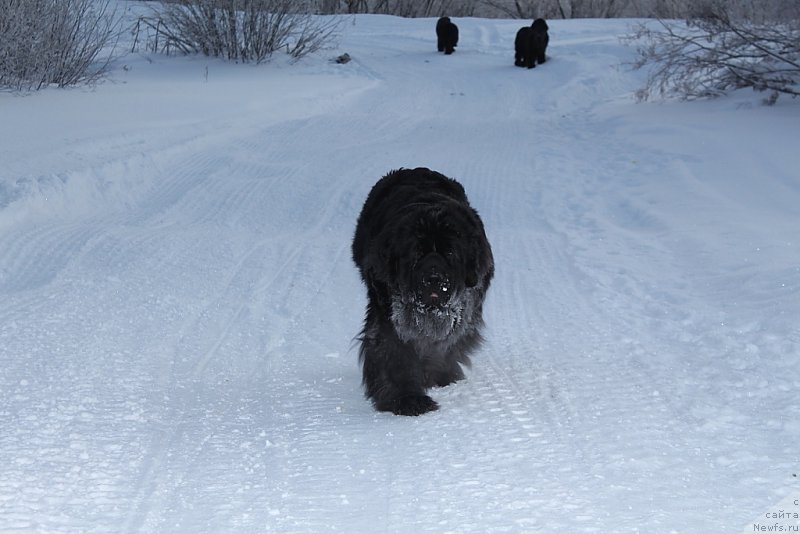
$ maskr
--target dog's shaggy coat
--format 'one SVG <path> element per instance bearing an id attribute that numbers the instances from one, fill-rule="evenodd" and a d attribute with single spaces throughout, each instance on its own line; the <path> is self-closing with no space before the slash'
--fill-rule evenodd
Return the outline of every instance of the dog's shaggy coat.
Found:
<path id="1" fill-rule="evenodd" d="M 449 17 L 442 17 L 438 19 L 436 26 L 437 42 L 437 48 L 439 52 L 443 52 L 448 55 L 453 53 L 458 41 L 459 33 L 457 25 L 452 22 Z"/>
<path id="2" fill-rule="evenodd" d="M 445 386 L 465 377 L 461 366 L 470 364 L 469 354 L 481 344 L 482 306 L 494 272 L 493 256 L 481 219 L 468 202 L 464 189 L 458 182 L 426 168 L 394 170 L 377 182 L 370 192 L 359 217 L 352 245 L 353 259 L 367 288 L 368 303 L 361 338 L 360 356 L 365 393 L 377 410 L 403 415 L 418 415 L 438 408 L 438 404 L 425 393 L 433 386 Z"/>
<path id="3" fill-rule="evenodd" d="M 534 68 L 538 62 L 539 65 L 546 61 L 546 49 L 549 43 L 548 27 L 544 19 L 539 18 L 533 21 L 532 26 L 520 28 L 516 34 L 515 43 L 515 65 L 521 67 Z"/>

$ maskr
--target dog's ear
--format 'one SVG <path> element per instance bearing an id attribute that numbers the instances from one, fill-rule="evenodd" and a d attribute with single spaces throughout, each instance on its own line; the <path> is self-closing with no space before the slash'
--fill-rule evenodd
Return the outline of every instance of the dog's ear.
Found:
<path id="1" fill-rule="evenodd" d="M 374 267 L 376 272 L 378 272 L 381 279 L 387 282 L 397 280 L 399 276 L 400 266 L 400 259 L 397 255 L 396 250 L 392 243 L 388 240 L 384 240 L 381 244 L 378 250 L 377 259 L 376 263 Z"/>
<path id="2" fill-rule="evenodd" d="M 491 279 L 494 273 L 494 262 L 491 248 L 481 226 L 479 233 L 468 236 L 471 246 L 466 257 L 465 268 L 465 287 L 472 288 L 481 283 L 487 285 L 487 280 Z"/>

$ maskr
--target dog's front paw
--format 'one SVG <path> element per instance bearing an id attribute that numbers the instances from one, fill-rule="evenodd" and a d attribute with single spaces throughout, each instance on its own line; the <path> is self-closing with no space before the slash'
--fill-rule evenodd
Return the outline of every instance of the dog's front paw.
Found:
<path id="1" fill-rule="evenodd" d="M 438 404 L 430 397 L 426 395 L 408 395 L 387 401 L 376 407 L 381 411 L 390 411 L 396 415 L 413 416 L 417 416 L 438 409 Z"/>

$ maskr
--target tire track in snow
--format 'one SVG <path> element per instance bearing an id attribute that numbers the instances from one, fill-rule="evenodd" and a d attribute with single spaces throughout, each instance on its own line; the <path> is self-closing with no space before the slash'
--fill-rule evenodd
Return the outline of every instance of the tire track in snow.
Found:
<path id="1" fill-rule="evenodd" d="M 518 304 L 504 309 L 518 311 L 532 308 L 537 311 L 529 317 L 507 315 L 501 323 L 519 324 L 519 338 L 528 339 L 540 357 L 511 359 L 512 376 L 527 372 L 525 360 L 548 360 L 548 376 L 555 377 L 562 397 L 567 403 L 568 425 L 555 425 L 565 446 L 575 450 L 581 468 L 572 474 L 588 473 L 591 477 L 575 480 L 608 499 L 597 504 L 613 510 L 614 500 L 624 499 L 637 509 L 647 509 L 646 493 L 632 491 L 632 487 L 602 488 L 602 479 L 636 479 L 651 490 L 650 495 L 669 495 L 691 507 L 691 499 L 684 490 L 685 485 L 700 485 L 703 478 L 717 476 L 698 445 L 693 420 L 675 411 L 667 394 L 673 389 L 673 377 L 657 374 L 645 363 L 663 358 L 656 347 L 643 345 L 646 322 L 654 316 L 647 303 L 653 301 L 652 288 L 644 287 L 625 270 L 638 255 L 662 262 L 658 267 L 668 270 L 670 263 L 653 238 L 662 221 L 645 209 L 628 209 L 625 196 L 636 191 L 636 183 L 620 183 L 615 174 L 631 164 L 630 148 L 609 137 L 601 144 L 595 142 L 590 119 L 568 118 L 565 123 L 550 130 L 550 141 L 543 147 L 541 165 L 558 171 L 544 176 L 538 185 L 544 193 L 539 204 L 551 236 L 546 238 L 550 252 L 531 245 L 534 235 L 516 235 L 507 249 L 515 254 L 513 265 L 533 265 L 525 289 L 515 288 L 506 298 L 528 294 Z M 636 224 L 620 224 L 608 215 L 613 210 L 636 219 Z M 641 452 L 631 455 L 627 444 L 641 443 Z M 542 334 L 531 334 L 525 323 L 541 328 Z M 664 472 L 681 473 L 679 478 L 663 478 Z M 581 159 L 571 159 L 567 151 L 584 154 Z M 632 207 L 648 205 L 636 197 Z M 530 377 L 519 380 L 524 384 L 537 384 Z M 594 161 L 595 169 L 585 165 Z M 675 450 L 686 451 L 676 456 Z"/>
<path id="2" fill-rule="evenodd" d="M 167 458 L 176 443 L 168 441 L 167 436 L 174 440 L 174 430 L 156 432 L 156 437 L 149 445 L 148 454 L 143 456 L 139 475 L 136 479 L 132 493 L 132 499 L 126 519 L 123 531 L 129 533 L 141 532 L 143 528 L 148 527 L 152 531 L 158 526 L 151 524 L 153 495 L 159 492 L 159 480 L 163 478 L 164 469 L 167 462 Z"/>
<path id="3" fill-rule="evenodd" d="M 0 250 L 5 251 L 0 257 L 0 265 L 8 265 L 0 270 L 0 291 L 11 293 L 34 290 L 49 283 L 72 260 L 72 252 L 80 249 L 98 232 L 93 225 L 73 223 L 54 226 L 47 225 L 43 227 L 10 235 L 5 243 L 0 242 Z"/>
<path id="4" fill-rule="evenodd" d="M 297 229 L 297 235 L 265 237 L 231 268 L 230 277 L 222 283 L 218 298 L 211 299 L 205 311 L 198 314 L 196 325 L 187 328 L 187 334 L 180 337 L 189 339 L 209 330 L 201 324 L 209 309 L 236 308 L 228 316 L 225 325 L 215 335 L 217 340 L 211 343 L 190 373 L 195 379 L 199 378 L 233 328 L 248 315 L 268 317 L 272 340 L 261 343 L 268 353 L 277 347 L 301 314 L 305 313 L 332 275 L 347 246 L 340 244 L 334 246 L 333 262 L 320 261 L 320 253 L 312 251 L 319 247 L 330 248 L 327 243 L 319 243 L 313 247 L 308 246 L 325 234 L 332 221 L 338 220 L 343 200 L 350 196 L 349 187 L 342 187 L 332 181 L 329 195 L 312 187 L 299 191 L 293 184 L 304 180 L 296 175 L 303 170 L 289 165 L 281 169 L 275 168 L 272 176 L 265 180 L 246 179 L 247 186 L 220 202 L 217 214 L 255 212 L 258 206 L 276 207 L 277 202 L 295 192 L 291 202 L 303 204 L 303 214 L 308 210 L 318 213 L 318 217 Z M 284 202 L 280 212 L 270 211 L 278 220 L 276 228 L 281 228 L 280 218 L 295 218 L 295 210 Z M 230 167 L 230 173 L 234 175 L 250 176 L 259 165 L 251 164 L 246 168 Z M 290 127 L 284 142 L 291 146 L 295 141 Z M 329 265 L 327 272 L 315 273 L 313 269 L 319 265 Z M 287 156 L 266 154 L 263 159 L 280 159 Z M 308 203 L 319 203 L 318 211 L 308 207 Z M 215 192 L 210 197 L 217 198 L 224 197 L 225 193 Z M 271 309 L 264 308 L 266 303 L 270 303 Z M 257 144 L 249 137 L 251 146 Z M 278 199 L 270 201 L 271 195 Z"/>
<path id="5" fill-rule="evenodd" d="M 53 218 L 22 232 L 7 232 L 7 243 L 0 243 L 0 290 L 11 293 L 35 289 L 51 282 L 66 266 L 79 260 L 84 247 L 93 240 L 103 238 L 104 230 L 98 229 L 99 214 L 114 208 L 112 199 L 107 199 L 100 196 L 98 204 L 108 200 L 112 206 L 77 206 L 77 212 L 62 216 L 56 211 Z M 197 181 L 198 171 L 209 166 L 217 157 L 210 151 L 197 149 L 210 142 L 207 136 L 181 141 L 144 157 L 145 164 L 139 154 L 125 157 L 118 161 L 105 162 L 100 170 L 85 170 L 69 180 L 92 179 L 133 179 L 129 176 L 122 177 L 108 174 L 118 172 L 159 174 L 155 176 L 142 177 L 140 181 L 153 184 L 151 190 L 144 192 L 137 210 L 128 210 L 133 206 L 121 206 L 119 223 L 132 215 L 137 218 L 163 210 L 198 185 Z M 181 154 L 193 147 L 197 150 L 191 157 L 174 160 L 173 153 Z M 165 177 L 161 171 L 164 166 L 181 169 Z M 88 187 L 101 187 L 96 184 L 88 184 Z"/>
<path id="6" fill-rule="evenodd" d="M 265 229 L 253 233 L 259 240 L 226 264 L 226 270 L 207 294 L 204 305 L 192 311 L 181 328 L 173 349 L 172 388 L 181 383 L 210 383 L 225 368 L 235 368 L 237 374 L 230 376 L 232 386 L 254 375 L 263 377 L 265 371 L 254 369 L 255 365 L 269 368 L 272 374 L 293 381 L 295 369 L 276 350 L 299 324 L 298 317 L 309 310 L 322 289 L 347 257 L 346 240 L 333 240 L 332 255 L 327 245 L 317 252 L 316 242 L 330 231 L 328 227 L 340 217 L 340 211 L 349 205 L 350 189 L 349 183 L 326 180 L 299 188 L 306 165 L 274 167 L 265 162 L 293 157 L 284 144 L 267 143 L 271 129 L 266 129 L 260 143 L 258 136 L 231 140 L 231 159 L 222 167 L 212 162 L 210 168 L 198 169 L 198 178 L 208 184 L 178 199 L 170 210 L 158 212 L 162 223 L 173 227 L 184 214 L 197 214 L 192 223 L 211 228 L 231 223 L 254 225 L 260 216 L 271 219 Z M 152 462 L 140 486 L 137 508 L 131 513 L 132 517 L 147 515 L 139 524 L 159 525 L 172 511 L 153 502 L 159 495 L 177 493 L 179 480 L 161 472 L 165 451 L 179 450 L 186 445 L 176 437 L 156 440 L 151 447 Z M 259 328 L 269 332 L 270 339 L 258 338 L 259 346 L 238 353 L 238 335 Z M 297 210 L 290 204 L 303 202 L 302 213 L 317 213 L 317 217 L 291 232 Z M 191 262 L 192 248 L 180 247 L 168 260 L 177 265 Z M 295 139 L 291 125 L 283 131 L 285 144 L 291 145 L 303 136 L 303 123 L 298 121 Z M 173 405 L 167 420 L 184 416 L 184 408 Z M 242 145 L 260 156 L 248 158 L 237 157 Z M 266 168 L 272 171 L 266 176 L 252 176 Z M 264 361 L 258 359 L 279 360 L 280 366 Z M 246 222 L 237 218 L 243 213 L 248 214 Z M 315 274 L 315 267 L 324 267 Z"/>
<path id="7" fill-rule="evenodd" d="M 237 327 L 241 327 L 245 319 L 246 311 L 253 305 L 254 296 L 260 292 L 263 264 L 263 254 L 267 250 L 265 243 L 259 243 L 248 252 L 231 271 L 229 278 L 223 284 L 218 297 L 210 302 L 180 337 L 180 343 L 184 343 L 191 339 L 202 339 L 207 337 L 209 317 L 213 316 L 216 324 L 219 320 L 220 310 L 228 310 L 222 326 L 215 328 L 211 337 L 200 349 L 200 355 L 192 364 L 188 376 L 195 380 L 201 378 L 212 359 L 216 357 L 222 345 Z M 268 269 L 273 280 L 279 279 L 295 264 L 301 252 L 299 247 L 282 255 L 285 259 L 276 270 Z M 268 345 L 273 345 L 279 341 L 274 340 Z M 208 313 L 211 309 L 216 311 L 212 314 Z M 271 324 L 271 330 L 276 325 Z"/>

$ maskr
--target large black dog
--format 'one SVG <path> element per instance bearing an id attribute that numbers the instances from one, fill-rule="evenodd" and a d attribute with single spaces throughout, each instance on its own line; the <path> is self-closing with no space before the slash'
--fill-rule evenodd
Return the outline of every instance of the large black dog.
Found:
<path id="1" fill-rule="evenodd" d="M 544 19 L 539 18 L 533 21 L 531 27 L 523 27 L 517 32 L 515 40 L 515 65 L 521 67 L 534 68 L 536 63 L 543 64 L 546 60 L 545 54 L 549 41 L 548 27 Z"/>
<path id="2" fill-rule="evenodd" d="M 443 52 L 448 55 L 453 53 L 458 41 L 459 31 L 457 25 L 451 22 L 450 17 L 442 17 L 438 19 L 436 26 L 437 42 L 437 48 L 439 52 Z"/>
<path id="3" fill-rule="evenodd" d="M 481 344 L 482 310 L 484 298 L 494 273 L 494 259 L 481 219 L 469 203 L 463 187 L 456 181 L 426 168 L 393 170 L 376 183 L 365 202 L 358 220 L 352 245 L 353 259 L 367 288 L 368 302 L 360 349 L 365 394 L 379 411 L 389 411 L 399 415 L 418 415 L 438 408 L 438 404 L 425 393 L 428 388 L 447 385 L 465 377 L 461 365 L 470 365 L 469 354 Z"/>

